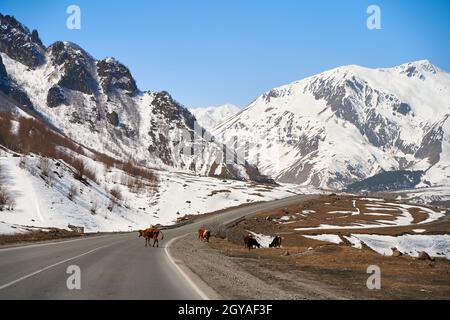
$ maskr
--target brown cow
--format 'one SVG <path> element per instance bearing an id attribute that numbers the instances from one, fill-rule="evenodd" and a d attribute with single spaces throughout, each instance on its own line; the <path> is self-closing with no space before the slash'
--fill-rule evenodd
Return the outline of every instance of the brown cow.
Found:
<path id="1" fill-rule="evenodd" d="M 154 240 L 153 245 L 154 248 L 155 244 L 159 247 L 159 234 L 161 234 L 161 242 L 164 238 L 164 235 L 162 231 L 160 229 L 156 228 L 150 228 L 143 230 L 139 230 L 139 237 L 144 237 L 145 241 L 146 241 L 145 246 L 150 245 L 150 242 L 152 238 Z"/>
<path id="2" fill-rule="evenodd" d="M 243 241 L 244 239 L 244 247 L 247 248 L 248 246 L 248 244 L 251 238 L 252 240 L 253 236 L 252 234 L 246 234 L 248 235 L 244 236 Z"/>
<path id="3" fill-rule="evenodd" d="M 198 231 L 198 239 L 202 241 L 206 240 L 206 242 L 209 242 L 210 236 L 211 238 L 211 234 L 210 230 L 208 230 L 204 228 L 200 228 Z"/>

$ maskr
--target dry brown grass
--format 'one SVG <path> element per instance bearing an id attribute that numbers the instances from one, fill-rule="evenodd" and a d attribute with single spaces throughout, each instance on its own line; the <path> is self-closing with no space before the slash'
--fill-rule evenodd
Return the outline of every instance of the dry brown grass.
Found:
<path id="1" fill-rule="evenodd" d="M 54 228 L 52 228 L 47 231 L 34 231 L 22 234 L 6 235 L 0 235 L 0 245 L 5 245 L 24 242 L 33 242 L 49 240 L 54 240 L 61 239 L 79 237 L 83 235 L 70 231 Z"/>
<path id="2" fill-rule="evenodd" d="M 282 286 L 288 280 L 290 284 L 299 278 L 316 281 L 338 289 L 347 296 L 358 299 L 450 299 L 450 261 L 440 259 L 433 262 L 417 260 L 407 256 L 397 257 L 385 257 L 368 250 L 358 250 L 350 247 L 334 245 L 312 240 L 306 242 L 299 246 L 293 247 L 285 245 L 282 249 L 261 249 L 249 251 L 241 245 L 215 238 L 210 241 L 210 246 L 226 255 L 239 259 L 240 265 L 249 271 L 256 269 L 272 275 L 283 274 L 283 279 L 276 282 L 276 286 Z M 381 270 L 381 290 L 369 290 L 365 284 L 369 276 L 366 269 L 371 265 L 378 265 Z M 289 286 L 289 290 L 296 290 L 296 287 Z M 309 246 L 314 246 L 315 250 L 308 250 Z M 258 277 L 262 274 L 253 274 Z M 284 254 L 289 251 L 289 255 Z"/>
<path id="3" fill-rule="evenodd" d="M 224 189 L 222 190 L 213 190 L 209 195 L 208 193 L 208 197 L 209 197 L 222 193 L 231 193 L 231 191 L 229 190 Z"/>
<path id="4" fill-rule="evenodd" d="M 113 187 L 110 191 L 111 196 L 115 199 L 121 201 L 123 200 L 123 196 L 121 191 L 120 190 L 116 185 L 115 187 Z"/>
<path id="5" fill-rule="evenodd" d="M 326 242 L 305 238 L 302 234 L 315 234 L 330 233 L 342 236 L 351 233 L 369 233 L 399 235 L 412 232 L 418 226 L 409 226 L 360 230 L 324 230 L 305 232 L 295 232 L 291 224 L 281 224 L 276 220 L 283 216 L 292 215 L 307 210 L 315 210 L 317 213 L 301 217 L 308 222 L 301 225 L 315 225 L 322 223 L 329 223 L 329 210 L 350 210 L 353 206 L 354 197 L 332 195 L 320 197 L 314 200 L 304 201 L 288 207 L 283 207 L 248 217 L 231 228 L 227 234 L 227 240 L 213 239 L 210 246 L 229 256 L 241 259 L 243 266 L 253 266 L 268 273 L 282 274 L 288 277 L 305 277 L 343 290 L 351 297 L 365 299 L 450 299 L 450 261 L 440 258 L 430 261 L 422 261 L 406 255 L 398 257 L 385 257 L 366 247 L 359 249 L 351 247 L 349 243 L 337 245 Z M 243 248 L 243 237 L 248 230 L 268 235 L 282 235 L 282 249 L 261 249 L 249 251 Z M 366 284 L 368 278 L 367 269 L 371 264 L 381 267 L 382 279 L 382 290 L 368 290 Z M 450 219 L 445 218 L 419 227 L 428 230 L 423 234 L 448 234 L 450 230 Z M 418 212 L 416 217 L 413 209 L 412 214 L 416 221 L 423 221 L 424 215 Z M 360 198 L 361 209 L 367 204 Z"/>
<path id="6" fill-rule="evenodd" d="M 61 159 L 76 170 L 76 179 L 82 180 L 86 178 L 98 183 L 95 172 L 87 166 L 86 162 L 73 154 L 86 156 L 85 148 L 67 137 L 53 130 L 44 123 L 37 119 L 21 117 L 15 120 L 18 121 L 18 131 L 16 135 L 11 131 L 13 119 L 9 113 L 0 113 L 0 143 L 9 149 L 24 154 L 33 153 L 46 158 Z M 125 161 L 118 160 L 94 150 L 88 150 L 94 154 L 94 160 L 103 163 L 107 168 L 116 167 L 131 176 L 137 179 L 135 185 L 137 191 L 139 188 L 139 180 L 143 180 L 147 185 L 151 185 L 152 189 L 156 190 L 158 186 L 159 182 L 158 176 L 150 169 L 142 166 L 138 164 L 132 159 Z M 62 151 L 64 148 L 73 152 L 73 153 Z"/>

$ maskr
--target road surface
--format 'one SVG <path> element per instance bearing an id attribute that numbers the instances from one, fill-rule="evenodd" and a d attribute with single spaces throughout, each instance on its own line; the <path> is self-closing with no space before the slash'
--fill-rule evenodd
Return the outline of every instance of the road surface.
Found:
<path id="1" fill-rule="evenodd" d="M 183 274 L 168 255 L 165 247 L 172 239 L 195 232 L 203 224 L 214 221 L 228 223 L 244 216 L 266 210 L 285 206 L 313 196 L 299 195 L 294 197 L 227 210 L 221 213 L 178 228 L 164 231 L 164 239 L 159 248 L 144 247 L 144 240 L 138 238 L 137 233 L 96 236 L 79 239 L 0 249 L 0 299 L 100 299 L 191 300 L 205 298 L 205 294 L 192 281 Z M 71 274 L 66 273 L 70 265 L 79 266 L 81 273 L 81 290 L 68 290 L 67 281 Z"/>

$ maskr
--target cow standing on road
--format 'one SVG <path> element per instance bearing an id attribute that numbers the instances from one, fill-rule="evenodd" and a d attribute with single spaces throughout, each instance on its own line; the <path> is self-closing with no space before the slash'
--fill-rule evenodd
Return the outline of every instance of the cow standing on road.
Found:
<path id="1" fill-rule="evenodd" d="M 150 228 L 143 230 L 139 230 L 139 237 L 144 237 L 145 241 L 145 246 L 150 245 L 150 242 L 152 238 L 153 240 L 153 248 L 155 245 L 156 244 L 158 248 L 159 246 L 159 235 L 161 235 L 161 242 L 164 238 L 164 235 L 162 231 L 160 229 L 156 228 Z"/>

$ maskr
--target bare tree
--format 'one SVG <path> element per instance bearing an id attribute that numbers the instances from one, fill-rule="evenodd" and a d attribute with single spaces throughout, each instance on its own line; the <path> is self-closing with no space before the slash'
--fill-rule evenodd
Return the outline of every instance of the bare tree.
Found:
<path id="1" fill-rule="evenodd" d="M 112 199 L 111 199 L 108 205 L 107 209 L 111 212 L 112 212 L 116 204 L 116 201 Z"/>
<path id="2" fill-rule="evenodd" d="M 97 213 L 97 211 L 99 206 L 99 202 L 97 198 L 96 198 L 91 201 L 91 207 L 90 211 L 92 215 L 98 214 Z"/>
<path id="3" fill-rule="evenodd" d="M 16 206 L 16 202 L 15 199 L 13 199 L 10 195 L 7 200 L 7 210 L 11 211 L 15 211 L 14 210 Z"/>
<path id="4" fill-rule="evenodd" d="M 52 167 L 52 162 L 50 159 L 43 157 L 41 157 L 39 165 L 41 172 L 42 175 L 47 178 L 50 178 Z"/>
<path id="5" fill-rule="evenodd" d="M 75 170 L 74 178 L 78 180 L 83 180 L 84 178 L 86 167 L 86 165 L 84 161 L 80 159 L 78 159 L 73 162 L 73 166 Z"/>
<path id="6" fill-rule="evenodd" d="M 20 159 L 19 166 L 22 169 L 26 169 L 28 165 L 28 161 L 26 156 L 22 156 Z"/>
<path id="7" fill-rule="evenodd" d="M 78 194 L 78 189 L 76 185 L 74 184 L 73 183 L 69 189 L 68 196 L 68 197 L 71 201 L 75 201 L 74 200 Z"/>
<path id="8" fill-rule="evenodd" d="M 15 201 L 6 189 L 2 186 L 0 186 L 0 211 L 7 210 L 14 210 L 15 206 Z"/>
<path id="9" fill-rule="evenodd" d="M 75 170 L 74 177 L 76 179 L 82 181 L 86 181 L 86 178 L 88 178 L 93 181 L 93 182 L 98 183 L 97 177 L 94 170 L 93 170 L 87 166 L 85 162 L 81 159 L 75 159 L 77 160 L 71 162 Z"/>
<path id="10" fill-rule="evenodd" d="M 121 192 L 119 188 L 116 186 L 117 187 L 113 187 L 110 191 L 111 196 L 117 200 L 121 201 L 122 199 L 123 201 L 123 197 Z"/>

